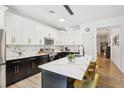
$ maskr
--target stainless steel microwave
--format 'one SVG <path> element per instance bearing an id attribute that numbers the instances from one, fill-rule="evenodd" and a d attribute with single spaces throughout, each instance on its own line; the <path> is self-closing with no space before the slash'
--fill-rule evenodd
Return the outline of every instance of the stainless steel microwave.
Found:
<path id="1" fill-rule="evenodd" d="M 54 39 L 52 38 L 45 37 L 44 40 L 44 44 L 47 45 L 53 45 L 54 43 Z"/>

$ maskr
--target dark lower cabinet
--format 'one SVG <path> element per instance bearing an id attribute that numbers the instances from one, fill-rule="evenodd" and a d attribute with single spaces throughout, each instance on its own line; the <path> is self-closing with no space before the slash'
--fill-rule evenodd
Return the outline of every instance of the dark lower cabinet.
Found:
<path id="1" fill-rule="evenodd" d="M 43 58 L 43 64 L 50 62 L 49 61 L 49 56 L 47 55 L 42 56 Z"/>
<path id="2" fill-rule="evenodd" d="M 7 85 L 9 85 L 16 82 L 25 78 L 25 63 L 21 60 L 15 60 L 7 62 L 6 69 L 6 81 Z"/>
<path id="3" fill-rule="evenodd" d="M 66 56 L 67 56 L 66 52 L 61 52 L 57 53 L 57 55 L 55 56 L 55 60 L 62 58 Z"/>
<path id="4" fill-rule="evenodd" d="M 14 73 L 14 66 L 12 64 L 8 64 L 7 62 L 6 67 L 6 84 L 7 86 L 13 83 Z"/>
<path id="5" fill-rule="evenodd" d="M 34 57 L 21 59 L 15 60 L 11 60 L 6 62 L 6 86 L 10 85 L 16 82 L 26 78 L 40 72 L 41 70 L 42 69 L 38 68 L 38 66 L 44 64 L 44 63 L 48 63 L 49 61 L 48 55 L 43 55 L 45 56 Z"/>
<path id="6" fill-rule="evenodd" d="M 39 57 L 38 58 L 38 66 L 42 65 L 43 63 L 43 57 L 41 56 Z"/>
<path id="7" fill-rule="evenodd" d="M 26 65 L 26 75 L 27 77 L 35 74 L 39 72 L 38 64 L 38 60 L 37 57 L 33 57 L 31 58 L 25 59 L 26 63 L 25 61 Z"/>
<path id="8" fill-rule="evenodd" d="M 25 78 L 33 75 L 40 72 L 42 70 L 38 68 L 38 66 L 49 62 L 50 61 L 49 59 L 49 55 L 42 55 L 44 56 L 34 57 L 26 58 L 22 59 L 7 61 L 6 64 L 6 84 L 7 86 L 23 79 L 25 79 Z M 61 52 L 56 56 L 56 60 L 63 57 L 67 56 L 69 53 L 65 52 Z"/>
<path id="9" fill-rule="evenodd" d="M 57 55 L 55 56 L 55 60 L 65 57 L 69 54 L 71 53 L 72 54 L 78 54 L 78 52 L 61 52 L 57 53 Z"/>

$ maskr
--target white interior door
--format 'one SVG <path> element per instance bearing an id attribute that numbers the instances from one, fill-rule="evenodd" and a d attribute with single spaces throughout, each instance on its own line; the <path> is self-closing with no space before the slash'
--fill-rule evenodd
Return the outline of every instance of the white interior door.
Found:
<path id="1" fill-rule="evenodd" d="M 93 53 L 93 36 L 91 35 L 83 35 L 82 38 L 82 43 L 84 46 L 86 56 L 87 55 L 92 55 Z"/>

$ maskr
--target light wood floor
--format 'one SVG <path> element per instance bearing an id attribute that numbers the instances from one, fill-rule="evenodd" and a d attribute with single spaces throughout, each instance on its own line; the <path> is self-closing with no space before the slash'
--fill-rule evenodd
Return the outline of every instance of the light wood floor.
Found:
<path id="1" fill-rule="evenodd" d="M 98 73 L 100 73 L 100 78 L 98 86 L 100 88 L 124 88 L 124 73 L 120 73 L 122 72 L 115 66 L 115 64 L 108 59 L 106 59 L 103 55 L 99 55 L 98 58 L 99 63 L 100 61 L 100 66 L 98 70 Z"/>
<path id="2" fill-rule="evenodd" d="M 8 88 L 41 88 L 41 73 L 39 73 L 23 80 L 16 83 L 12 85 L 8 86 Z"/>
<path id="3" fill-rule="evenodd" d="M 98 59 L 99 63 L 100 61 L 100 68 L 98 69 L 98 73 L 100 73 L 100 79 L 98 84 L 98 88 L 118 88 L 123 87 L 124 89 L 124 74 L 122 74 L 118 68 L 108 59 L 107 60 L 104 56 L 100 56 L 99 54 Z M 14 84 L 8 87 L 9 88 L 41 88 L 41 73 L 37 74 L 21 81 Z"/>

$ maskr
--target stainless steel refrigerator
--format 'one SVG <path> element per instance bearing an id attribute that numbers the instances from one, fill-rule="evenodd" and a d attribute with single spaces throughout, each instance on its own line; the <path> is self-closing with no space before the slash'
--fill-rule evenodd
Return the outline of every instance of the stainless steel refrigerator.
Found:
<path id="1" fill-rule="evenodd" d="M 6 67 L 5 54 L 5 31 L 2 29 L 0 29 L 0 88 L 2 88 L 6 87 Z"/>

